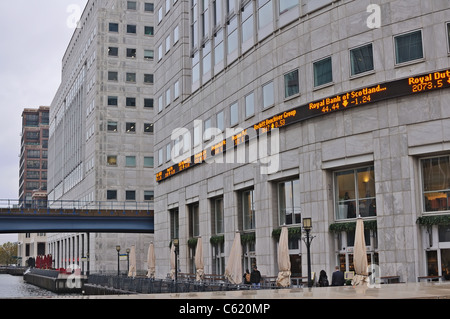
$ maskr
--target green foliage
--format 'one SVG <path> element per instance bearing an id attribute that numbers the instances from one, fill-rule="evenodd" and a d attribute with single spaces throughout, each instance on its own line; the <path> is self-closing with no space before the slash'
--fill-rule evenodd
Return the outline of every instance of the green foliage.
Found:
<path id="1" fill-rule="evenodd" d="M 189 238 L 187 243 L 190 248 L 195 248 L 197 246 L 198 238 Z"/>
<path id="2" fill-rule="evenodd" d="M 329 232 L 333 233 L 344 232 L 355 231 L 356 227 L 356 222 L 345 222 L 341 223 L 335 223 L 330 225 L 329 228 Z M 377 229 L 377 224 L 376 220 L 370 220 L 368 221 L 364 221 L 364 229 L 375 230 Z"/>
<path id="3" fill-rule="evenodd" d="M 215 235 L 210 237 L 210 243 L 213 245 L 215 245 L 219 244 L 224 243 L 224 235 Z"/>
<path id="4" fill-rule="evenodd" d="M 241 244 L 252 243 L 254 243 L 256 240 L 256 236 L 254 232 L 250 232 L 252 233 L 241 233 Z"/>
<path id="5" fill-rule="evenodd" d="M 442 225 L 450 225 L 450 215 L 436 215 L 434 216 L 425 216 L 419 217 L 416 221 L 416 223 L 423 226 Z"/>
<path id="6" fill-rule="evenodd" d="M 297 239 L 301 238 L 302 234 L 302 230 L 301 227 L 291 227 L 289 228 L 288 229 L 288 238 L 291 239 Z M 281 234 L 281 228 L 277 228 L 272 231 L 272 237 L 278 241 Z"/>
<path id="7" fill-rule="evenodd" d="M 16 263 L 16 259 L 18 248 L 17 244 L 14 244 L 10 242 L 1 245 L 0 248 L 0 265 L 9 265 L 14 264 Z"/>

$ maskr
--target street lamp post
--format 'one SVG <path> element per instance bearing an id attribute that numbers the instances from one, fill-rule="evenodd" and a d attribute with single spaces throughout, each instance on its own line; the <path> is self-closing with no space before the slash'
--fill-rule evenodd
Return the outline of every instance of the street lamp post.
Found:
<path id="1" fill-rule="evenodd" d="M 177 239 L 173 239 L 173 245 L 175 245 L 175 251 L 174 249 L 175 255 L 175 283 L 177 280 L 178 264 L 178 260 L 177 262 L 178 256 L 177 257 L 178 253 L 178 250 L 179 240 Z"/>
<path id="2" fill-rule="evenodd" d="M 306 235 L 303 239 L 306 245 L 307 249 L 307 257 L 308 277 L 308 288 L 312 288 L 311 269 L 311 262 L 310 249 L 311 243 L 315 236 L 310 236 L 310 234 L 312 227 L 312 219 L 310 218 L 303 218 L 303 228 L 306 234 Z"/>
<path id="3" fill-rule="evenodd" d="M 121 249 L 120 245 L 116 245 L 117 257 L 118 255 L 117 259 L 118 257 L 117 261 L 118 259 L 118 268 L 117 272 L 118 278 L 120 275 L 120 249 Z"/>

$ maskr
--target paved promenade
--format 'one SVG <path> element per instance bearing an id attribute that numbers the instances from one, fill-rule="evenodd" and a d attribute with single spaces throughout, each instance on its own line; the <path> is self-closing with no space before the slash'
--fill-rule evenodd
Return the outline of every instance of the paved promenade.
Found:
<path id="1" fill-rule="evenodd" d="M 423 283 L 391 284 L 383 285 L 379 288 L 367 288 L 366 286 L 356 288 L 349 286 L 337 287 L 315 288 L 310 289 L 306 288 L 288 289 L 266 290 L 230 291 L 188 293 L 155 294 L 149 295 L 145 294 L 135 295 L 105 296 L 85 296 L 79 298 L 94 299 L 147 299 L 151 300 L 166 299 L 239 299 L 243 300 L 260 299 L 266 300 L 289 299 L 361 299 L 361 300 L 368 299 L 450 299 L 450 282 L 445 282 L 441 283 Z"/>

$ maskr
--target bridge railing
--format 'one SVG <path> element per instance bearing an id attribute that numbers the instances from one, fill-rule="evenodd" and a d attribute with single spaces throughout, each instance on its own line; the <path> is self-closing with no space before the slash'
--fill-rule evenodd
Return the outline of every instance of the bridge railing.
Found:
<path id="1" fill-rule="evenodd" d="M 26 209 L 44 209 L 48 208 L 53 209 L 74 209 L 101 210 L 110 210 L 114 211 L 123 210 L 150 211 L 154 210 L 154 202 L 152 201 L 139 202 L 135 201 L 93 201 L 69 200 L 55 200 L 57 201 L 39 199 L 37 200 L 28 200 L 6 199 L 0 199 L 0 208 L 17 209 L 15 208 Z"/>

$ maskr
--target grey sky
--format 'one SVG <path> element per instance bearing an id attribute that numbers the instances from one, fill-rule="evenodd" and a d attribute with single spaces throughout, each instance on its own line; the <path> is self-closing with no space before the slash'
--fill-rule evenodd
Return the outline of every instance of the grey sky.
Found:
<path id="1" fill-rule="evenodd" d="M 14 1 L 0 1 L 0 100 L 2 131 L 0 138 L 1 155 L 0 160 L 0 199 L 17 199 L 19 190 L 19 165 L 21 121 L 21 115 L 24 108 L 36 108 L 40 106 L 50 106 L 61 80 L 61 60 L 74 31 L 69 25 L 77 13 L 76 6 L 82 12 L 88 0 L 42 0 L 38 1 L 22 0 Z M 14 238 L 14 236 L 0 235 L 0 245 L 7 239 Z"/>

